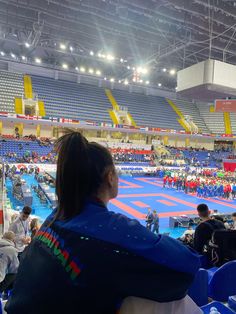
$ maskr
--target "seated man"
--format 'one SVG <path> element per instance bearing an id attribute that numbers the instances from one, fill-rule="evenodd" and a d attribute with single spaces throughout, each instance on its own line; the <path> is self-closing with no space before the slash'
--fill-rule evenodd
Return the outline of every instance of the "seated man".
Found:
<path id="1" fill-rule="evenodd" d="M 19 264 L 17 248 L 16 250 L 14 241 L 15 239 L 15 234 L 11 231 L 8 232 L 4 233 L 3 237 L 0 240 L 0 290 L 1 294 L 2 292 L 12 288 L 13 283 L 14 283 Z"/>
<path id="2" fill-rule="evenodd" d="M 207 205 L 205 204 L 199 204 L 197 208 L 198 214 L 201 219 L 201 220 L 200 224 L 196 227 L 194 238 L 194 247 L 200 254 L 204 253 L 204 246 L 207 245 L 212 236 L 213 232 L 216 230 L 225 229 L 224 223 L 216 219 L 211 219 L 210 215 L 210 211 Z"/>
<path id="3" fill-rule="evenodd" d="M 18 252 L 23 252 L 23 251 L 28 244 L 29 244 L 31 240 L 30 235 L 30 224 L 29 217 L 31 213 L 32 209 L 30 207 L 26 206 L 22 209 L 22 211 L 19 217 L 10 225 L 9 230 L 14 232 L 16 237 L 15 240 L 16 246 L 18 250 Z"/>

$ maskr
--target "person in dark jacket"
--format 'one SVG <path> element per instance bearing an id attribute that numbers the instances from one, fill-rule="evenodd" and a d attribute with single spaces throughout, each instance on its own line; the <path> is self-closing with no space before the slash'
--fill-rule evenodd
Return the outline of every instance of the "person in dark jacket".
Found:
<path id="1" fill-rule="evenodd" d="M 169 302 L 183 299 L 186 295 L 189 288 L 199 267 L 199 259 L 197 254 L 170 237 L 154 234 L 148 230 L 137 221 L 130 219 L 123 215 L 109 211 L 107 207 L 109 200 L 116 197 L 118 192 L 118 178 L 111 155 L 106 148 L 96 143 L 89 143 L 79 132 L 71 132 L 60 138 L 57 143 L 58 155 L 56 181 L 56 192 L 58 199 L 58 207 L 45 221 L 25 252 L 20 265 L 13 291 L 5 308 L 8 314 L 45 314 L 50 313 L 115 314 L 121 303 L 127 296 L 134 296 L 160 302 Z"/>
<path id="2" fill-rule="evenodd" d="M 205 204 L 199 204 L 197 207 L 198 214 L 201 219 L 200 223 L 196 228 L 194 235 L 194 249 L 200 253 L 204 253 L 204 246 L 208 244 L 210 239 L 211 239 L 212 235 L 215 230 L 225 229 L 224 223 L 216 219 L 211 219 L 210 215 L 210 211 L 207 205 Z"/>

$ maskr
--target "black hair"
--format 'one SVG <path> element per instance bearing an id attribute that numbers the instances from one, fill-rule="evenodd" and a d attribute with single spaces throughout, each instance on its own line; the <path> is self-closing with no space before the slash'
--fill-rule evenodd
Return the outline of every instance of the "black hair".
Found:
<path id="1" fill-rule="evenodd" d="M 70 131 L 57 140 L 56 145 L 58 152 L 56 180 L 56 192 L 58 199 L 58 209 L 55 218 L 66 219 L 80 213 L 86 200 L 91 197 L 95 196 L 97 192 L 104 182 L 105 174 L 106 176 L 108 170 L 115 170 L 112 157 L 108 149 L 97 143 L 91 142 L 90 144 L 85 137 L 80 134 L 82 133 Z"/>
<path id="2" fill-rule="evenodd" d="M 200 215 L 201 213 L 201 216 L 206 217 L 209 215 L 209 209 L 207 205 L 203 203 L 204 204 L 200 204 L 197 206 L 197 210 Z"/>
<path id="3" fill-rule="evenodd" d="M 222 216 L 216 215 L 214 215 L 211 217 L 219 221 L 224 222 L 224 220 Z"/>
<path id="4" fill-rule="evenodd" d="M 27 206 L 24 206 L 22 210 L 22 214 L 23 213 L 26 215 L 30 215 L 32 211 L 31 207 Z"/>
<path id="5" fill-rule="evenodd" d="M 234 212 L 233 214 L 232 212 L 232 217 L 236 217 L 236 212 Z"/>

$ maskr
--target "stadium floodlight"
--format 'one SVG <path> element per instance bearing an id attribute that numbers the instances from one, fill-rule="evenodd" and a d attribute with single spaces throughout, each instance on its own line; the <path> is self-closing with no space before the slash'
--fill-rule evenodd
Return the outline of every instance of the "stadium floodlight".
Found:
<path id="1" fill-rule="evenodd" d="M 90 51 L 90 56 L 94 56 L 94 52 L 92 51 Z"/>
<path id="2" fill-rule="evenodd" d="M 80 69 L 76 66 L 75 69 L 77 71 Z"/>
<path id="3" fill-rule="evenodd" d="M 115 80 L 116 79 L 112 78 L 111 77 L 110 82 L 114 82 Z"/>
<path id="4" fill-rule="evenodd" d="M 121 80 L 118 80 L 118 83 L 121 83 Z"/>
<path id="5" fill-rule="evenodd" d="M 143 80 L 141 79 L 138 81 L 141 83 L 143 83 Z"/>
<path id="6" fill-rule="evenodd" d="M 150 83 L 148 80 L 144 83 L 147 85 L 151 84 Z"/>
<path id="7" fill-rule="evenodd" d="M 28 48 L 30 47 L 30 44 L 27 42 L 25 42 L 25 47 Z"/>
<path id="8" fill-rule="evenodd" d="M 162 71 L 165 72 L 168 70 L 165 68 L 163 68 Z"/>
<path id="9" fill-rule="evenodd" d="M 72 46 L 70 46 L 69 49 L 72 53 L 73 51 L 74 50 Z"/>
<path id="10" fill-rule="evenodd" d="M 176 70 L 175 69 L 171 69 L 169 73 L 171 74 L 169 75 L 175 75 L 176 74 Z"/>
<path id="11" fill-rule="evenodd" d="M 127 66 L 127 69 L 130 70 L 130 66 Z"/>
<path id="12" fill-rule="evenodd" d="M 1 56 L 4 56 L 6 54 L 2 51 L 0 52 Z"/>
<path id="13" fill-rule="evenodd" d="M 98 53 L 98 57 L 101 58 L 102 56 L 102 54 L 100 53 Z"/>
<path id="14" fill-rule="evenodd" d="M 88 72 L 91 74 L 95 73 L 94 72 L 94 69 L 90 68 L 89 68 Z"/>
<path id="15" fill-rule="evenodd" d="M 85 68 L 84 67 L 80 67 L 80 72 L 85 72 Z"/>
<path id="16" fill-rule="evenodd" d="M 163 85 L 160 83 L 158 83 L 158 87 L 161 87 Z"/>
<path id="17" fill-rule="evenodd" d="M 101 75 L 101 71 L 100 70 L 96 70 L 96 75 L 100 76 Z"/>
<path id="18" fill-rule="evenodd" d="M 178 90 L 178 87 L 176 85 L 175 90 Z"/>
<path id="19" fill-rule="evenodd" d="M 123 57 L 122 59 L 121 57 L 120 62 L 123 63 L 124 61 Z"/>
<path id="20" fill-rule="evenodd" d="M 134 71 L 137 69 L 134 67 L 131 69 Z"/>
<path id="21" fill-rule="evenodd" d="M 107 79 L 105 76 L 104 78 L 105 82 Z"/>
<path id="22" fill-rule="evenodd" d="M 41 59 L 36 57 L 35 60 L 36 63 L 39 64 L 41 63 Z"/>
<path id="23" fill-rule="evenodd" d="M 124 85 L 128 85 L 129 84 L 128 80 L 125 80 L 124 83 Z"/>
<path id="24" fill-rule="evenodd" d="M 64 63 L 62 65 L 63 70 L 64 69 L 68 69 L 68 64 Z"/>
<path id="25" fill-rule="evenodd" d="M 16 55 L 13 53 L 10 54 L 12 58 L 16 58 Z"/>
<path id="26" fill-rule="evenodd" d="M 60 49 L 65 50 L 66 49 L 66 45 L 62 43 L 60 43 Z"/>
<path id="27" fill-rule="evenodd" d="M 115 58 L 113 55 L 109 54 L 106 56 L 106 59 L 109 61 L 113 61 Z"/>
<path id="28" fill-rule="evenodd" d="M 23 55 L 21 56 L 22 60 L 26 61 L 24 60 L 26 60 L 26 57 Z"/>
<path id="29" fill-rule="evenodd" d="M 140 67 L 137 68 L 137 72 L 143 74 L 147 74 L 148 73 L 148 69 L 140 66 Z"/>

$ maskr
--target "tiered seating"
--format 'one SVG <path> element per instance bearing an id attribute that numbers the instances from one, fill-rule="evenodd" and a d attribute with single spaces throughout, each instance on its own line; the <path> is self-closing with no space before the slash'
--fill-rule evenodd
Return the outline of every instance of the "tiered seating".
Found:
<path id="1" fill-rule="evenodd" d="M 38 156 L 45 156 L 49 154 L 52 151 L 53 147 L 52 145 L 45 146 L 41 145 L 36 141 L 15 140 L 2 140 L 0 143 L 0 156 L 3 156 L 5 160 L 7 160 L 11 162 L 20 161 L 19 159 L 20 159 L 24 156 L 26 152 L 30 152 L 30 156 L 34 151 Z M 16 155 L 8 158 L 8 153 Z"/>
<path id="2" fill-rule="evenodd" d="M 13 73 L 4 71 L 0 71 L 0 111 L 7 112 L 15 112 L 14 105 L 14 101 L 15 97 L 22 97 L 24 91 L 23 82 L 23 75 L 21 74 Z"/>
<path id="3" fill-rule="evenodd" d="M 148 96 L 146 95 L 117 90 L 113 90 L 112 93 L 119 105 L 123 106 L 127 106 L 129 111 L 134 119 L 134 120 L 138 126 L 144 126 L 157 127 L 166 129 L 170 129 L 181 130 L 182 128 L 177 120 L 178 116 L 176 114 L 164 98 L 156 96 Z"/>
<path id="4" fill-rule="evenodd" d="M 204 120 L 199 111 L 198 107 L 194 103 L 184 100 L 175 99 L 173 101 L 177 106 L 183 114 L 183 115 L 187 115 L 191 117 L 193 121 L 197 126 L 202 133 L 211 133 L 206 125 Z"/>
<path id="5" fill-rule="evenodd" d="M 89 85 L 59 80 L 55 80 L 50 78 L 45 78 L 36 76 L 32 76 L 33 89 L 38 95 L 39 99 L 43 100 L 45 104 L 45 108 L 47 116 L 61 117 L 80 120 L 86 120 L 102 122 L 111 122 L 108 111 L 111 107 L 110 103 L 105 94 L 104 89 Z"/>
<path id="6" fill-rule="evenodd" d="M 223 134 L 225 133 L 225 129 L 224 122 L 223 113 L 219 112 L 210 112 L 209 107 L 207 104 L 198 103 L 197 106 L 200 112 L 200 114 L 203 118 L 205 122 L 206 126 L 207 126 L 211 133 L 218 134 Z"/>

